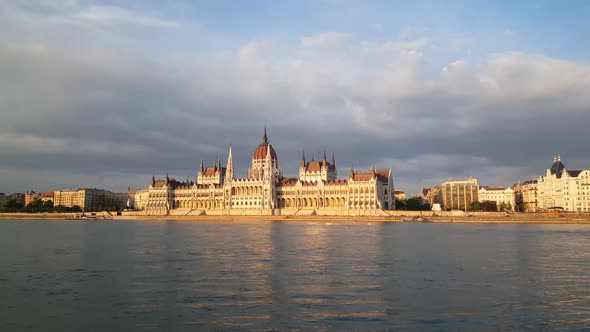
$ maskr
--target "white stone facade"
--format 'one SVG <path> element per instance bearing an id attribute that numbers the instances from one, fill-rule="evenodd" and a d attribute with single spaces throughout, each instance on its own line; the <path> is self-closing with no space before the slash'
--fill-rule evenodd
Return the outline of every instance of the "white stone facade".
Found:
<path id="1" fill-rule="evenodd" d="M 480 187 L 478 194 L 478 198 L 479 202 L 483 202 L 487 201 L 496 202 L 499 211 L 502 203 L 509 206 L 509 209 L 513 211 L 515 207 L 515 191 L 511 188 L 500 188 Z"/>
<path id="2" fill-rule="evenodd" d="M 224 169 L 219 162 L 214 168 L 203 169 L 202 162 L 197 177 L 197 182 L 178 182 L 173 179 L 157 180 L 153 178 L 148 190 L 148 202 L 145 210 L 147 215 L 197 215 L 204 214 L 227 215 L 294 215 L 311 214 L 334 215 L 376 215 L 383 214 L 382 210 L 395 209 L 393 198 L 394 186 L 390 170 L 378 170 L 372 169 L 366 172 L 356 172 L 352 170 L 347 180 L 337 180 L 334 157 L 330 163 L 325 159 L 321 162 L 306 163 L 303 158 L 299 178 L 285 178 L 280 170 L 276 152 L 269 142 L 265 131 L 263 141 L 254 152 L 251 166 L 245 179 L 235 179 L 231 145 L 229 150 L 227 163 Z"/>
<path id="3" fill-rule="evenodd" d="M 545 176 L 540 176 L 538 180 L 538 206 L 539 210 L 556 209 L 562 209 L 567 212 L 590 212 L 590 170 L 568 170 L 561 161 L 559 156 L 554 158 L 554 162 L 551 168 L 547 170 Z"/>

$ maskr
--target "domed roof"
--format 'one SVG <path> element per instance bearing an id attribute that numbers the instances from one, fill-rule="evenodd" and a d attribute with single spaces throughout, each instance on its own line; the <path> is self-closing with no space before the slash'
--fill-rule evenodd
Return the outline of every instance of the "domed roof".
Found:
<path id="1" fill-rule="evenodd" d="M 274 149 L 271 144 L 265 143 L 261 143 L 257 148 L 254 153 L 253 155 L 253 159 L 256 160 L 266 159 L 266 158 L 268 151 L 267 151 L 270 147 L 271 160 L 276 160 L 277 158 L 276 153 Z"/>
<path id="2" fill-rule="evenodd" d="M 266 132 L 266 126 L 264 130 L 263 142 L 258 146 L 253 155 L 253 160 L 257 160 L 266 159 L 267 154 L 268 152 L 269 147 L 270 149 L 271 159 L 273 160 L 277 160 L 277 156 L 275 151 L 273 147 L 268 142 L 268 138 Z"/>

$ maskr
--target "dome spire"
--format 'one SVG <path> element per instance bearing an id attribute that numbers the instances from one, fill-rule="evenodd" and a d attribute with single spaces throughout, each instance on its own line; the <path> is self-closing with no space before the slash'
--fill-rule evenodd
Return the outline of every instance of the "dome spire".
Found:
<path id="1" fill-rule="evenodd" d="M 264 129 L 263 143 L 268 144 L 268 140 L 266 126 L 265 124 Z"/>

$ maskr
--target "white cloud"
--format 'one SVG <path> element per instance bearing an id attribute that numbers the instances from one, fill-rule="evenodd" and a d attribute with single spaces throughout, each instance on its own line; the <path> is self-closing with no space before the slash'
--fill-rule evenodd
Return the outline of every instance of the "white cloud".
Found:
<path id="1" fill-rule="evenodd" d="M 503 34 L 508 37 L 512 37 L 516 36 L 516 32 L 511 29 L 507 28 L 505 30 L 504 28 Z"/>
<path id="2" fill-rule="evenodd" d="M 109 27 L 112 25 L 137 25 L 156 28 L 174 28 L 178 26 L 177 21 L 161 18 L 137 11 L 113 5 L 83 4 L 75 0 L 68 0 L 66 1 L 42 1 L 33 6 L 27 1 L 21 1 L 9 2 L 0 6 L 0 17 L 7 19 L 16 20 L 24 24 L 32 25 L 36 26 L 43 23 L 54 25 L 74 25 L 84 27 Z"/>
<path id="3" fill-rule="evenodd" d="M 342 45 L 350 38 L 350 34 L 346 33 L 336 32 L 326 32 L 324 33 L 319 33 L 314 35 L 306 36 L 301 39 L 301 45 L 304 47 L 337 47 Z"/>
<path id="4" fill-rule="evenodd" d="M 177 22 L 149 16 L 119 7 L 113 6 L 104 6 L 92 5 L 90 6 L 76 11 L 66 17 L 73 21 L 77 21 L 87 23 L 104 25 L 113 24 L 130 24 L 161 28 L 173 28 L 178 26 Z"/>
<path id="5" fill-rule="evenodd" d="M 427 39 L 416 39 L 418 40 L 406 41 L 384 41 L 386 42 L 364 40 L 360 42 L 360 46 L 362 51 L 368 54 L 373 55 L 379 55 L 398 54 L 404 52 L 415 52 L 420 51 L 424 49 L 430 45 L 430 41 Z"/>

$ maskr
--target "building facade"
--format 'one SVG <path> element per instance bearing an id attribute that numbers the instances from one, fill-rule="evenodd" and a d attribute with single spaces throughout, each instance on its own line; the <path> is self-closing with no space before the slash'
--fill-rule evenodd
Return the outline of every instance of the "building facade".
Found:
<path id="1" fill-rule="evenodd" d="M 538 210 L 555 209 L 562 209 L 567 212 L 590 212 L 590 170 L 568 170 L 561 161 L 558 155 L 554 160 L 553 164 L 550 169 L 547 169 L 545 176 L 540 176 L 537 183 L 538 189 Z"/>
<path id="2" fill-rule="evenodd" d="M 35 200 L 39 200 L 42 198 L 42 194 L 34 191 L 28 191 L 25 193 L 24 200 L 24 205 L 26 206 Z"/>
<path id="3" fill-rule="evenodd" d="M 516 183 L 513 187 L 515 194 L 515 201 L 516 207 L 520 207 L 522 212 L 537 212 L 538 208 L 538 189 L 537 180 L 528 180 L 528 181 Z"/>
<path id="4" fill-rule="evenodd" d="M 230 145 L 226 166 L 222 167 L 219 159 L 214 166 L 205 168 L 202 161 L 195 182 L 179 182 L 166 176 L 164 180 L 156 180 L 154 176 L 148 190 L 148 197 L 145 209 L 147 215 L 196 215 L 201 214 L 234 215 L 293 215 L 314 214 L 337 215 L 372 215 L 383 214 L 382 210 L 395 209 L 393 197 L 394 187 L 390 169 L 372 169 L 364 172 L 356 171 L 351 168 L 348 179 L 338 180 L 334 157 L 328 162 L 325 152 L 321 161 L 307 161 L 303 155 L 299 171 L 299 178 L 285 178 L 281 172 L 276 152 L 269 141 L 265 130 L 262 142 L 253 153 L 251 166 L 248 170 L 246 178 L 235 178 L 232 150 Z"/>
<path id="5" fill-rule="evenodd" d="M 472 202 L 478 201 L 478 194 L 479 188 L 477 183 L 477 179 L 471 178 L 470 179 L 460 180 L 452 180 L 445 182 L 440 186 L 440 191 L 436 194 L 439 198 L 437 203 L 440 203 L 443 210 L 460 210 L 467 211 L 469 208 Z"/>
<path id="6" fill-rule="evenodd" d="M 101 189 L 85 188 L 83 189 L 71 189 L 54 192 L 54 206 L 62 205 L 61 206 L 69 207 L 78 206 L 84 211 L 98 211 L 111 209 L 112 205 L 112 194 L 108 191 Z"/>
<path id="7" fill-rule="evenodd" d="M 133 208 L 137 210 L 145 210 L 148 204 L 149 196 L 149 189 L 140 189 L 135 192 L 134 197 L 134 203 Z"/>
<path id="8" fill-rule="evenodd" d="M 504 187 L 495 188 L 483 186 L 478 190 L 478 202 L 484 202 L 488 201 L 491 202 L 495 202 L 498 208 L 498 211 L 500 211 L 503 205 L 507 210 L 513 211 L 515 207 L 515 191 L 511 188 L 502 188 Z"/>

